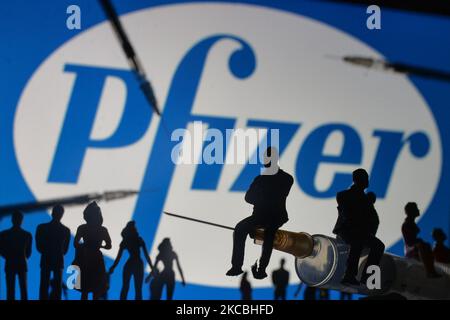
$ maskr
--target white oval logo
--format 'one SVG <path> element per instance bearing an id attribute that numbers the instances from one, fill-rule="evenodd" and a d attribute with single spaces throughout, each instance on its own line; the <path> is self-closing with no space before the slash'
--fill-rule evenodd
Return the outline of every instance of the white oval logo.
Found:
<path id="1" fill-rule="evenodd" d="M 142 10 L 122 16 L 123 23 L 140 56 L 164 112 L 164 117 L 186 128 L 199 119 L 219 129 L 258 127 L 280 129 L 280 166 L 294 176 L 295 182 L 287 201 L 290 220 L 283 229 L 330 235 L 337 216 L 335 190 L 348 187 L 348 175 L 357 167 L 365 167 L 371 175 L 371 186 L 378 194 L 377 206 L 381 222 L 378 235 L 388 246 L 399 240 L 404 203 L 415 200 L 424 212 L 432 200 L 441 172 L 441 148 L 438 131 L 429 108 L 415 87 L 403 76 L 367 71 L 327 57 L 353 54 L 381 58 L 378 53 L 360 41 L 323 23 L 301 16 L 256 6 L 229 4 L 185 4 Z M 152 257 L 161 238 L 170 237 L 179 256 L 188 282 L 216 286 L 236 286 L 236 280 L 223 275 L 231 263 L 232 232 L 159 215 L 164 210 L 231 226 L 251 213 L 252 207 L 244 201 L 244 192 L 253 171 L 243 164 L 207 167 L 198 165 L 173 165 L 163 129 L 158 118 L 150 115 L 150 107 L 143 103 L 120 47 L 108 23 L 104 22 L 72 39 L 57 50 L 40 66 L 28 83 L 19 102 L 14 127 L 14 141 L 17 158 L 25 180 L 37 199 L 120 189 L 140 189 L 140 196 L 100 204 L 104 213 L 104 225 L 110 230 L 114 249 L 104 253 L 112 257 L 117 253 L 121 230 L 130 219 L 136 219 L 141 233 L 147 242 L 153 241 Z M 69 208 L 63 221 L 74 232 L 82 222 L 82 208 Z M 249 266 L 258 258 L 261 248 L 248 241 L 245 266 Z M 277 267 L 282 254 L 274 252 L 270 267 Z M 267 287 L 269 279 L 253 284 Z M 296 281 L 292 264 L 291 281 Z"/>

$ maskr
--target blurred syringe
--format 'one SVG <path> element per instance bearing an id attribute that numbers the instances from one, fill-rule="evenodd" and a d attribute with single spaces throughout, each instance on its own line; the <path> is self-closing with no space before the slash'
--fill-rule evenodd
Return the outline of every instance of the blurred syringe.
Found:
<path id="1" fill-rule="evenodd" d="M 368 290 L 366 286 L 352 287 L 342 286 L 341 280 L 345 271 L 349 247 L 341 240 L 319 234 L 311 235 L 307 233 L 278 230 L 276 233 L 273 248 L 290 254 L 294 256 L 296 272 L 300 280 L 309 286 L 324 288 L 347 292 L 371 295 L 380 295 L 390 293 L 398 293 L 409 299 L 450 299 L 450 265 L 435 263 L 436 270 L 443 277 L 437 278 L 428 278 L 422 263 L 418 261 L 397 256 L 389 253 L 385 253 L 380 264 L 380 289 Z M 163 211 L 167 215 L 229 230 L 234 230 L 234 228 L 206 221 L 175 214 Z M 263 244 L 264 229 L 257 229 L 252 236 L 256 244 Z M 367 259 L 367 251 L 361 257 L 359 263 L 359 277 Z"/>

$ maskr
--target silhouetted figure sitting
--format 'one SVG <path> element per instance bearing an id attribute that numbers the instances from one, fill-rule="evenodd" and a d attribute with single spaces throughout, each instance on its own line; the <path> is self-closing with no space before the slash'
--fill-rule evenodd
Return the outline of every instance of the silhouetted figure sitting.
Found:
<path id="1" fill-rule="evenodd" d="M 27 259 L 31 256 L 32 246 L 32 235 L 21 228 L 23 220 L 23 214 L 17 211 L 12 214 L 12 227 L 4 231 L 0 232 L 0 244 L 2 256 L 5 260 L 6 288 L 7 286 L 7 300 L 15 300 L 16 275 L 18 278 L 20 288 L 21 300 L 28 300 L 27 289 Z"/>
<path id="2" fill-rule="evenodd" d="M 432 253 L 431 246 L 420 238 L 418 236 L 420 230 L 415 221 L 415 220 L 420 214 L 417 204 L 413 202 L 408 202 L 405 206 L 404 210 L 407 217 L 402 225 L 402 232 L 404 240 L 405 246 L 405 257 L 411 258 L 419 260 L 423 262 L 427 276 L 433 278 L 439 276 L 435 270 L 434 265 L 434 259 Z"/>
<path id="3" fill-rule="evenodd" d="M 282 225 L 288 221 L 288 216 L 286 208 L 286 200 L 294 180 L 292 176 L 282 170 L 278 166 L 278 149 L 270 147 L 266 150 L 265 157 L 265 164 L 266 170 L 263 174 L 256 177 L 253 181 L 245 196 L 245 201 L 254 205 L 252 215 L 239 222 L 234 229 L 233 240 L 232 268 L 227 273 L 228 276 L 235 276 L 241 274 L 244 257 L 245 247 L 245 242 L 248 235 L 252 235 L 257 228 L 264 228 L 264 236 L 261 256 L 258 269 L 256 263 L 252 267 L 253 276 L 257 279 L 262 279 L 268 276 L 265 270 L 269 262 L 273 247 L 274 236 L 276 232 Z"/>
<path id="4" fill-rule="evenodd" d="M 432 236 L 435 241 L 435 242 L 433 250 L 434 261 L 446 264 L 450 264 L 450 250 L 444 243 L 447 238 L 447 237 L 443 230 L 439 228 L 435 228 L 432 233 Z"/>
<path id="5" fill-rule="evenodd" d="M 376 229 L 374 215 L 374 207 L 367 196 L 364 191 L 369 186 L 369 177 L 366 171 L 360 168 L 353 172 L 353 185 L 347 190 L 339 192 L 336 197 L 338 205 L 338 218 L 335 226 L 333 232 L 347 243 L 350 247 L 345 274 L 342 280 L 342 284 L 347 285 L 366 285 L 368 276 L 366 271 L 368 266 L 373 265 L 378 265 L 384 252 L 385 247 L 383 243 L 373 234 Z M 355 279 L 358 272 L 358 264 L 362 251 L 366 247 L 370 250 L 366 264 L 364 267 L 360 283 Z"/>
<path id="6" fill-rule="evenodd" d="M 289 283 L 289 272 L 285 269 L 284 268 L 285 263 L 285 259 L 281 259 L 280 266 L 280 268 L 276 270 L 272 273 L 272 281 L 273 283 L 275 288 L 274 293 L 274 300 L 286 300 L 286 290 Z"/>
<path id="7" fill-rule="evenodd" d="M 41 258 L 40 265 L 41 269 L 40 282 L 40 289 L 39 296 L 40 300 L 49 300 L 49 289 L 51 273 L 53 273 L 54 283 L 55 283 L 54 292 L 54 300 L 61 300 L 62 284 L 62 276 L 64 265 L 64 257 L 68 250 L 70 239 L 70 229 L 63 225 L 61 222 L 64 212 L 64 208 L 58 204 L 52 211 L 52 220 L 48 223 L 41 224 L 37 227 L 36 234 L 36 245 L 37 249 L 41 254 Z"/>
<path id="8" fill-rule="evenodd" d="M 163 288 L 166 287 L 167 296 L 167 300 L 172 300 L 174 292 L 175 286 L 175 273 L 173 269 L 173 262 L 175 261 L 181 277 L 182 281 L 182 285 L 185 286 L 185 281 L 183 273 L 179 261 L 177 254 L 174 252 L 169 238 L 164 238 L 158 247 L 159 252 L 156 258 L 154 266 L 155 271 L 154 274 L 154 278 L 150 284 L 151 294 L 151 300 L 161 300 Z M 157 266 L 160 261 L 164 264 L 164 269 L 160 272 L 158 272 Z"/>
<path id="9" fill-rule="evenodd" d="M 440 277 L 435 270 L 434 265 L 434 260 L 431 248 L 431 246 L 420 238 L 418 236 L 420 230 L 415 221 L 415 220 L 420 214 L 417 204 L 413 202 L 408 202 L 405 207 L 405 213 L 407 216 L 402 226 L 402 232 L 405 244 L 405 257 L 411 258 L 422 261 L 423 263 L 428 277 L 433 278 Z"/>
<path id="10" fill-rule="evenodd" d="M 242 276 L 240 284 L 241 300 L 252 300 L 252 289 L 251 284 L 248 280 L 248 273 L 246 272 L 244 272 Z"/>
<path id="11" fill-rule="evenodd" d="M 128 294 L 131 277 L 132 275 L 134 279 L 135 295 L 135 300 L 142 300 L 142 285 L 144 277 L 144 264 L 141 258 L 141 249 L 151 269 L 153 269 L 153 265 L 149 256 L 147 248 L 144 241 L 140 236 L 135 225 L 135 221 L 130 221 L 122 231 L 121 234 L 123 240 L 120 245 L 119 251 L 114 263 L 109 270 L 109 274 L 113 273 L 121 258 L 125 249 L 129 252 L 129 257 L 123 269 L 122 278 L 123 276 L 123 283 L 120 295 L 120 300 L 126 300 Z"/>
<path id="12" fill-rule="evenodd" d="M 83 213 L 83 217 L 86 223 L 78 227 L 74 241 L 74 245 L 76 249 L 75 260 L 72 264 L 80 267 L 82 300 L 88 299 L 88 294 L 92 291 L 94 300 L 100 299 L 108 289 L 108 284 L 104 261 L 102 253 L 99 249 L 112 249 L 111 240 L 107 229 L 102 226 L 103 222 L 102 214 L 99 206 L 95 202 L 91 202 L 86 208 Z"/>

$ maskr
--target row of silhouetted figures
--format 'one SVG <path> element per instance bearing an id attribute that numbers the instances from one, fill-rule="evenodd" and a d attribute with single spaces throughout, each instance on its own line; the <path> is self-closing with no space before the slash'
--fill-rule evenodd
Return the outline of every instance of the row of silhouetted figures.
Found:
<path id="1" fill-rule="evenodd" d="M 120 260 L 124 251 L 128 251 L 129 257 L 123 268 L 123 282 L 120 298 L 125 300 L 128 294 L 130 282 L 133 276 L 136 300 L 142 300 L 142 287 L 144 280 L 144 264 L 140 253 L 142 253 L 151 270 L 149 276 L 145 279 L 150 285 L 151 300 L 160 300 L 164 289 L 166 287 L 167 299 L 171 301 L 175 286 L 175 274 L 173 268 L 174 261 L 179 270 L 183 285 L 185 284 L 184 277 L 177 255 L 173 250 L 170 239 L 166 238 L 159 244 L 156 259 L 153 265 L 144 241 L 140 236 L 134 221 L 129 221 L 121 233 L 122 239 L 117 257 L 108 272 L 106 269 L 103 255 L 100 249 L 112 249 L 111 239 L 107 229 L 103 226 L 102 209 L 93 201 L 86 208 L 83 213 L 83 217 L 86 223 L 78 227 L 73 243 L 75 250 L 73 265 L 79 268 L 79 284 L 78 288 L 81 293 L 81 299 L 86 300 L 91 293 L 94 300 L 106 299 L 109 287 L 109 280 Z M 40 300 L 61 300 L 62 293 L 67 298 L 67 287 L 63 282 L 64 257 L 68 251 L 71 237 L 70 230 L 60 222 L 64 213 L 64 208 L 58 205 L 53 208 L 51 221 L 38 226 L 36 230 L 35 239 L 37 251 L 41 254 L 40 266 L 41 270 L 39 296 Z M 21 299 L 26 301 L 28 297 L 27 288 L 27 261 L 32 252 L 32 234 L 22 228 L 23 214 L 17 211 L 12 214 L 12 227 L 0 233 L 0 254 L 5 260 L 5 268 L 7 295 L 7 300 L 15 300 L 16 279 L 19 283 Z M 162 270 L 157 269 L 160 262 L 164 265 Z"/>

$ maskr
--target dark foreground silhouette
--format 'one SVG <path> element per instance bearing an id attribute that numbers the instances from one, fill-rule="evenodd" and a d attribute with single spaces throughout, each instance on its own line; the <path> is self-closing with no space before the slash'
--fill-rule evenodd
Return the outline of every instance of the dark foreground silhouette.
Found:
<path id="1" fill-rule="evenodd" d="M 52 300 L 61 300 L 61 292 L 62 290 L 62 295 L 64 298 L 64 300 L 68 300 L 68 288 L 64 282 L 59 282 L 54 278 L 53 277 L 50 281 L 50 286 L 49 299 Z M 58 288 L 59 286 L 61 290 Z"/>
<path id="2" fill-rule="evenodd" d="M 353 300 L 353 294 L 351 293 L 341 291 L 340 294 L 340 300 Z"/>
<path id="3" fill-rule="evenodd" d="M 445 241 L 447 237 L 443 230 L 439 228 L 435 228 L 432 233 L 432 236 L 435 242 L 433 250 L 433 255 L 436 262 L 438 262 L 446 264 L 450 264 L 450 249 L 445 245 Z"/>
<path id="4" fill-rule="evenodd" d="M 240 286 L 241 300 L 252 300 L 252 289 L 251 284 L 248 280 L 248 273 L 246 272 L 244 272 L 241 279 Z"/>
<path id="5" fill-rule="evenodd" d="M 181 266 L 179 262 L 178 256 L 173 250 L 172 245 L 169 238 L 165 238 L 158 247 L 159 252 L 155 260 L 153 278 L 150 283 L 150 288 L 151 300 L 161 300 L 164 287 L 166 288 L 167 300 L 172 300 L 175 288 L 175 273 L 173 269 L 173 262 L 175 262 L 179 271 L 182 281 L 182 285 L 185 286 L 185 281 Z M 157 266 L 159 262 L 162 262 L 164 267 L 161 272 L 158 271 Z M 149 277 L 147 277 L 147 281 L 151 280 L 149 275 Z"/>
<path id="6" fill-rule="evenodd" d="M 373 205 L 374 199 L 366 195 L 365 190 L 369 184 L 369 177 L 367 173 L 364 169 L 358 169 L 353 172 L 353 185 L 347 190 L 339 192 L 336 197 L 338 205 L 338 218 L 335 226 L 333 232 L 347 243 L 350 247 L 345 273 L 342 280 L 343 285 L 366 285 L 368 275 L 366 271 L 368 266 L 373 265 L 378 265 L 384 252 L 385 246 L 374 234 L 378 227 L 378 217 Z M 366 264 L 365 264 L 360 282 L 356 278 L 358 270 L 358 264 L 362 251 L 365 247 L 370 250 Z"/>
<path id="7" fill-rule="evenodd" d="M 81 275 L 81 299 L 84 300 L 88 299 L 88 294 L 92 292 L 94 301 L 100 299 L 106 294 L 108 287 L 108 279 L 104 262 L 103 255 L 100 249 L 111 249 L 111 239 L 107 229 L 102 226 L 103 222 L 102 214 L 99 206 L 95 202 L 91 202 L 86 208 L 83 213 L 83 217 L 86 223 L 78 227 L 74 241 L 74 245 L 76 250 L 75 259 L 72 264 L 79 266 Z"/>
<path id="8" fill-rule="evenodd" d="M 272 273 L 272 281 L 274 285 L 274 300 L 286 300 L 286 292 L 289 282 L 289 273 L 284 267 L 285 263 L 285 259 L 281 259 L 280 264 L 280 268 L 276 270 Z"/>
<path id="9" fill-rule="evenodd" d="M 303 300 L 307 300 L 311 301 L 313 300 L 317 300 L 317 288 L 313 287 L 310 287 L 305 284 L 301 282 L 300 282 L 294 294 L 294 297 L 298 297 L 302 288 L 305 287 L 303 295 Z"/>
<path id="10" fill-rule="evenodd" d="M 275 233 L 282 225 L 288 221 L 288 214 L 286 208 L 286 199 L 293 183 L 293 177 L 278 167 L 278 151 L 274 148 L 269 147 L 266 152 L 266 156 L 265 166 L 267 169 L 267 174 L 263 174 L 256 177 L 253 181 L 245 196 L 245 201 L 253 205 L 253 211 L 252 215 L 239 222 L 236 226 L 233 235 L 232 267 L 227 273 L 228 276 L 235 276 L 243 273 L 242 268 L 244 257 L 246 236 L 253 234 L 257 228 L 264 228 L 264 237 L 261 256 L 259 262 L 259 268 L 256 263 L 252 267 L 253 278 L 260 279 L 267 277 L 266 271 L 270 258 L 272 252 Z"/>
<path id="11" fill-rule="evenodd" d="M 52 220 L 48 223 L 40 224 L 36 230 L 36 244 L 37 250 L 41 253 L 40 268 L 41 266 L 39 300 L 48 300 L 51 275 L 53 274 L 52 300 L 61 300 L 63 278 L 62 277 L 64 266 L 64 257 L 68 250 L 70 239 L 70 229 L 63 225 L 61 222 L 64 212 L 64 208 L 58 204 L 52 211 Z"/>
<path id="12" fill-rule="evenodd" d="M 420 214 L 417 204 L 413 202 L 408 202 L 404 208 L 406 216 L 407 216 L 402 226 L 402 232 L 404 240 L 405 246 L 405 256 L 409 258 L 415 259 L 423 262 L 424 267 L 428 277 L 435 278 L 439 276 L 435 270 L 434 265 L 434 260 L 431 248 L 431 246 L 420 238 L 418 236 L 420 230 L 415 221 L 415 220 Z"/>

